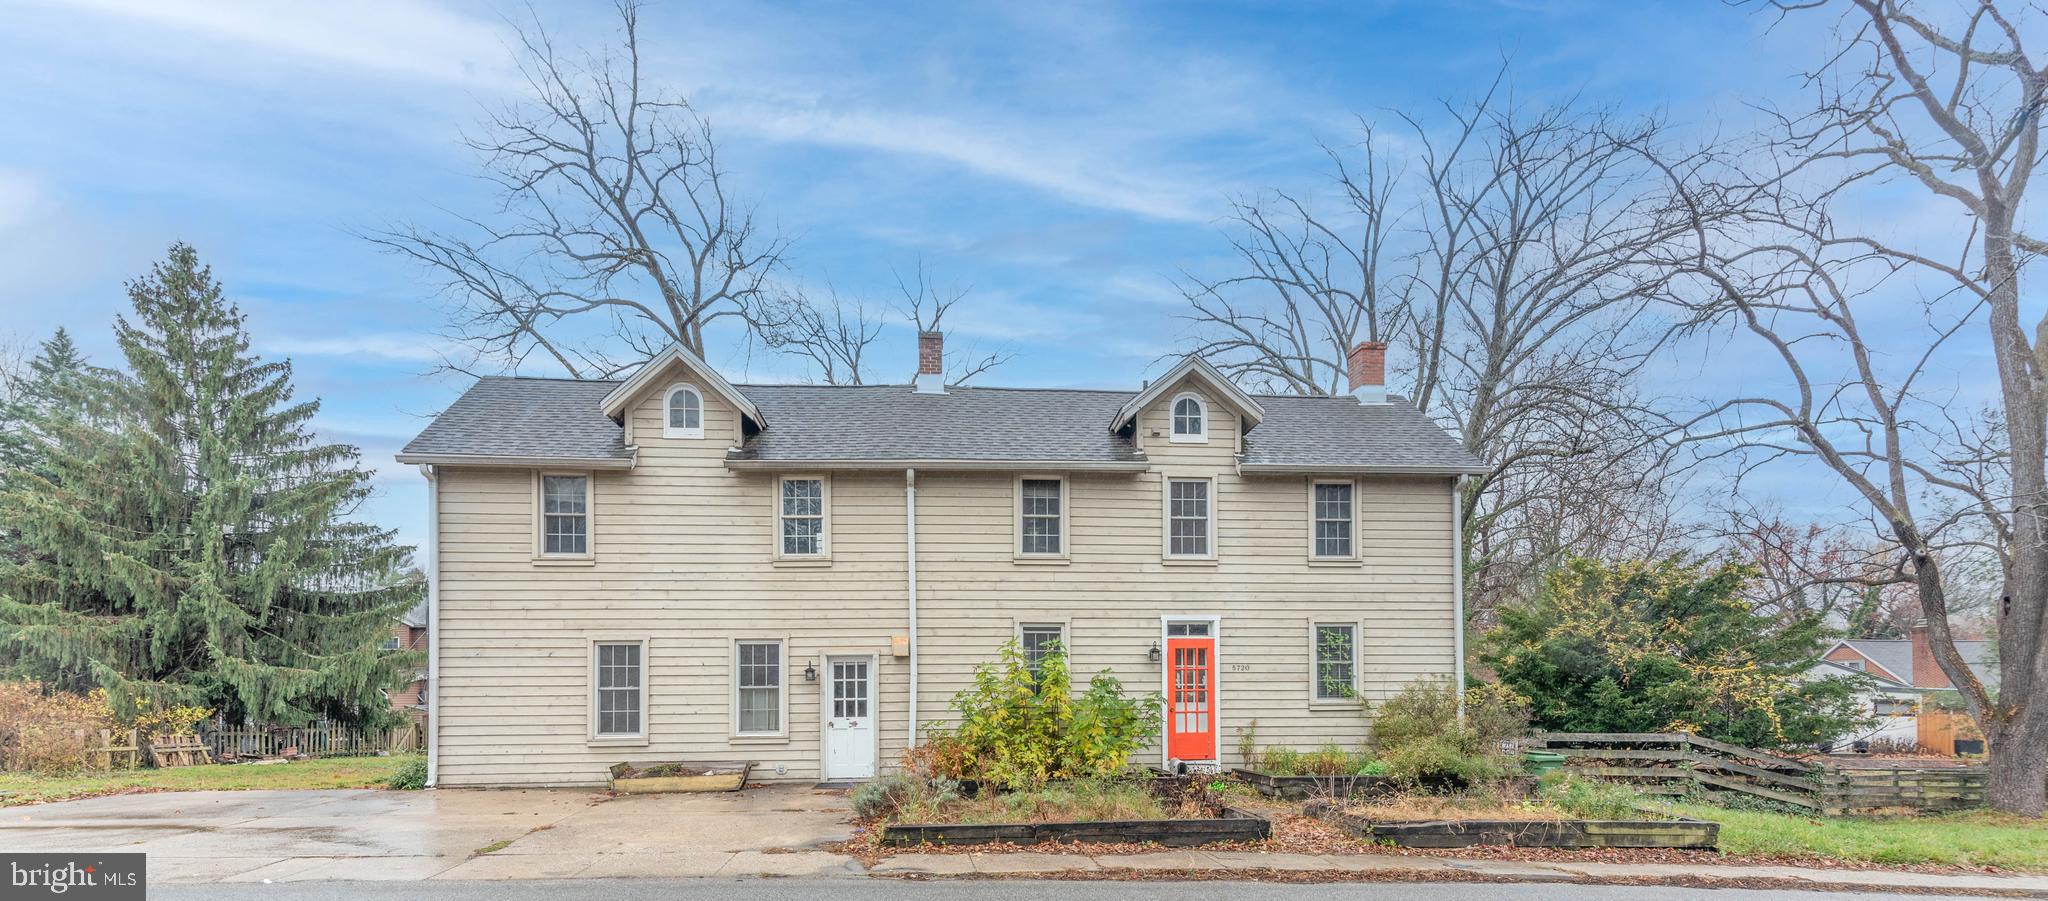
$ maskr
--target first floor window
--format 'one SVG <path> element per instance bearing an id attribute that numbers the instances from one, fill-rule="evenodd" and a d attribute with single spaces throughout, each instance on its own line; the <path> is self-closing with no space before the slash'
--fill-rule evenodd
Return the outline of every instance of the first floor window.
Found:
<path id="1" fill-rule="evenodd" d="M 1314 700 L 1343 700 L 1355 697 L 1356 625 L 1320 623 L 1314 626 L 1315 661 Z"/>
<path id="2" fill-rule="evenodd" d="M 586 555 L 589 548 L 588 509 L 589 477 L 581 475 L 544 475 L 541 480 L 543 553 L 549 555 Z"/>
<path id="3" fill-rule="evenodd" d="M 638 642 L 599 642 L 594 645 L 596 736 L 601 737 L 638 736 L 644 734 L 642 720 L 644 681 L 643 645 Z"/>
<path id="4" fill-rule="evenodd" d="M 1912 715 L 1916 712 L 1914 703 L 1908 700 L 1890 699 L 1879 699 L 1874 702 L 1874 714 L 1878 716 L 1905 716 Z"/>
<path id="5" fill-rule="evenodd" d="M 400 649 L 401 645 L 400 639 L 393 635 L 385 638 L 380 645 L 380 650 L 393 651 Z"/>
<path id="6" fill-rule="evenodd" d="M 1169 480 L 1168 519 L 1168 555 L 1179 557 L 1204 557 L 1210 554 L 1210 483 L 1205 480 Z"/>
<path id="7" fill-rule="evenodd" d="M 825 545 L 824 484 L 822 479 L 808 478 L 792 478 L 782 480 L 780 498 L 780 531 L 781 553 L 785 556 L 822 556 Z"/>
<path id="8" fill-rule="evenodd" d="M 780 641 L 742 641 L 737 644 L 737 732 L 741 734 L 777 734 L 781 733 L 782 647 Z"/>
<path id="9" fill-rule="evenodd" d="M 1020 552 L 1027 555 L 1058 555 L 1063 553 L 1062 534 L 1062 482 L 1058 479 L 1022 479 L 1020 483 Z"/>
<path id="10" fill-rule="evenodd" d="M 1020 645 L 1033 676 L 1040 675 L 1043 661 L 1050 654 L 1064 651 L 1064 625 L 1056 624 L 1027 624 L 1020 627 Z"/>
<path id="11" fill-rule="evenodd" d="M 1314 556 L 1328 558 L 1347 558 L 1353 555 L 1353 486 L 1350 482 L 1314 483 L 1312 501 L 1314 520 Z"/>

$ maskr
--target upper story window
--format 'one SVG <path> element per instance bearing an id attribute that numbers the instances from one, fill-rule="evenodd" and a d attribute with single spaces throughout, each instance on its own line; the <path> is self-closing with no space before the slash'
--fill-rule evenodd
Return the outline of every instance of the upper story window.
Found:
<path id="1" fill-rule="evenodd" d="M 1167 557 L 1206 558 L 1213 555 L 1213 520 L 1211 499 L 1212 483 L 1207 479 L 1167 479 Z"/>
<path id="2" fill-rule="evenodd" d="M 700 438 L 704 437 L 703 424 L 703 400 L 701 392 L 693 385 L 681 384 L 669 388 L 664 397 L 665 415 L 663 433 L 665 437 L 678 438 Z"/>
<path id="3" fill-rule="evenodd" d="M 588 556 L 590 552 L 589 517 L 590 478 L 586 474 L 543 474 L 540 479 L 541 523 L 541 555 L 546 556 Z"/>
<path id="4" fill-rule="evenodd" d="M 786 477 L 781 480 L 778 503 L 779 521 L 779 552 L 782 557 L 823 557 L 827 549 L 825 481 L 822 477 Z"/>
<path id="5" fill-rule="evenodd" d="M 1018 482 L 1018 554 L 1026 556 L 1058 557 L 1065 554 L 1064 480 L 1057 478 L 1023 478 Z"/>
<path id="6" fill-rule="evenodd" d="M 1864 661 L 1860 659 L 1846 659 L 1835 661 L 1837 664 L 1852 670 L 1863 671 L 1865 667 Z"/>
<path id="7" fill-rule="evenodd" d="M 1337 482 L 1316 482 L 1312 484 L 1311 504 L 1312 508 L 1312 556 L 1323 559 L 1349 559 L 1355 555 L 1354 525 L 1355 521 L 1354 485 L 1350 481 Z"/>
<path id="8" fill-rule="evenodd" d="M 1172 424 L 1170 440 L 1174 442 L 1207 442 L 1207 404 L 1193 394 L 1182 394 L 1174 400 L 1171 408 Z"/>

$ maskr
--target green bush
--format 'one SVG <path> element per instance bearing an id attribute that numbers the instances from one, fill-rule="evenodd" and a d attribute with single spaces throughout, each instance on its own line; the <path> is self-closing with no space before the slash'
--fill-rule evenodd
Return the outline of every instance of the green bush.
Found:
<path id="1" fill-rule="evenodd" d="M 404 763 L 386 782 L 386 788 L 392 790 L 420 790 L 425 788 L 427 776 L 427 764 L 423 755 Z"/>
<path id="2" fill-rule="evenodd" d="M 1542 777 L 1537 786 L 1537 796 L 1580 819 L 1605 820 L 1638 819 L 1641 797 L 1627 786 L 1601 782 L 1562 771 L 1554 771 Z"/>
<path id="3" fill-rule="evenodd" d="M 1498 755 L 1473 753 L 1454 734 L 1413 740 L 1381 752 L 1387 775 L 1411 786 L 1436 786 L 1477 785 L 1504 778 L 1510 771 L 1507 761 Z"/>
<path id="4" fill-rule="evenodd" d="M 1526 725 L 1526 709 L 1512 692 L 1494 684 L 1463 691 L 1466 719 L 1461 725 L 1458 716 L 1460 693 L 1446 680 L 1419 680 L 1382 703 L 1373 725 L 1375 747 L 1388 775 L 1410 784 L 1477 784 L 1502 778 L 1511 773 L 1514 763 L 1497 749 L 1501 741 L 1519 737 Z"/>
<path id="5" fill-rule="evenodd" d="M 1043 656 L 1034 670 L 1014 639 L 1001 646 L 997 661 L 977 666 L 972 685 L 955 696 L 950 706 L 960 715 L 957 727 L 931 730 L 929 755 L 936 773 L 956 779 L 973 779 L 1012 791 L 1039 786 L 1054 778 L 1081 778 L 1110 775 L 1124 769 L 1130 757 L 1158 729 L 1160 699 L 1156 693 L 1138 698 L 1125 697 L 1123 685 L 1106 670 L 1093 677 L 1085 693 L 1073 697 L 1066 657 L 1058 648 Z"/>
<path id="6" fill-rule="evenodd" d="M 1300 751 L 1282 747 L 1269 748 L 1257 757 L 1256 763 L 1259 769 L 1269 774 L 1292 776 L 1383 775 L 1386 766 L 1364 750 L 1350 751 L 1330 743 L 1314 751 Z"/>
<path id="7" fill-rule="evenodd" d="M 957 785 L 950 781 L 909 774 L 898 773 L 881 776 L 858 787 L 850 796 L 850 805 L 857 818 L 872 819 L 894 817 L 902 811 L 933 808 L 958 797 Z"/>

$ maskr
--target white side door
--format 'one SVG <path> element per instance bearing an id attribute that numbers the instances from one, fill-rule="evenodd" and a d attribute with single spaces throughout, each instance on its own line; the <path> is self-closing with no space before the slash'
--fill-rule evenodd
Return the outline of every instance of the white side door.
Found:
<path id="1" fill-rule="evenodd" d="M 826 780 L 861 779 L 875 776 L 876 748 L 873 661 L 868 657 L 828 658 L 825 735 L 825 776 Z"/>

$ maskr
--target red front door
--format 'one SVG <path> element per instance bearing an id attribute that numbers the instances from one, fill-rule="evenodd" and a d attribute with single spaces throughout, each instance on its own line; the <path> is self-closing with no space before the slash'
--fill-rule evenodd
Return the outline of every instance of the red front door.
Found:
<path id="1" fill-rule="evenodd" d="M 1215 684 L 1214 637 L 1171 637 L 1167 642 L 1168 678 L 1167 717 L 1167 749 L 1169 758 L 1184 761 L 1212 761 L 1217 759 L 1214 688 Z"/>

